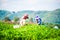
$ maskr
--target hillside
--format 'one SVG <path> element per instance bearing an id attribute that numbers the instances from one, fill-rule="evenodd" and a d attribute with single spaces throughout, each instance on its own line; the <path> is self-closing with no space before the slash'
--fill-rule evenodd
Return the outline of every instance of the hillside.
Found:
<path id="1" fill-rule="evenodd" d="M 4 20 L 5 17 L 11 14 L 11 12 L 4 10 L 0 10 L 0 20 Z"/>
<path id="2" fill-rule="evenodd" d="M 4 10 L 0 10 L 0 20 L 5 20 L 3 19 L 7 16 L 12 20 L 15 18 L 13 17 L 17 17 L 21 18 L 25 13 L 29 14 L 29 18 L 31 18 L 32 16 L 33 20 L 36 15 L 40 16 L 40 18 L 41 18 L 43 22 L 48 23 L 59 23 L 60 25 L 60 9 L 55 9 L 57 10 L 49 11 L 36 11 L 28 10 L 18 11 L 16 12 L 12 11 L 12 12 Z"/>
<path id="3" fill-rule="evenodd" d="M 13 11 L 9 13 L 10 12 L 5 10 L 3 11 L 3 10 L 0 10 L 0 20 L 1 20 L 1 18 L 3 18 L 4 19 L 4 17 L 8 16 L 11 20 L 14 19 L 14 17 L 19 17 L 19 18 L 22 17 L 26 13 L 29 14 L 29 17 L 33 17 L 34 18 L 36 15 L 39 15 L 42 18 L 44 15 L 45 14 L 48 13 L 49 11 L 31 11 L 31 10 L 23 10 L 23 11 L 17 11 L 17 12 L 14 12 Z M 3 12 L 3 15 L 2 15 L 2 12 Z M 3 16 L 3 17 L 2 17 Z"/>
<path id="4" fill-rule="evenodd" d="M 57 9 L 53 11 L 47 14 L 45 14 L 44 18 L 43 16 L 43 21 L 46 23 L 55 23 L 60 24 L 60 9 Z"/>

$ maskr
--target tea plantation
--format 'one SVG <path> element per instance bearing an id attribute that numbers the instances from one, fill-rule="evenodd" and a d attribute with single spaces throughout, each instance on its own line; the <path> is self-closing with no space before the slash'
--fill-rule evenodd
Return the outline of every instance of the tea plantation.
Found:
<path id="1" fill-rule="evenodd" d="M 56 29 L 48 27 L 44 25 L 29 24 L 25 25 L 19 28 L 14 29 L 13 26 L 13 24 L 3 23 L 5 22 L 0 22 L 0 40 L 60 40 L 60 29 Z"/>

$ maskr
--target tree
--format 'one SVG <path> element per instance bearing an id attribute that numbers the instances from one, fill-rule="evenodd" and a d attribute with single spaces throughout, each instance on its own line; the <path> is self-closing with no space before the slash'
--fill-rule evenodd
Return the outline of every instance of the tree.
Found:
<path id="1" fill-rule="evenodd" d="M 8 18 L 10 17 L 5 17 L 5 21 L 10 21 L 12 20 Z"/>
<path id="2" fill-rule="evenodd" d="M 18 17 L 14 17 L 14 22 L 16 22 L 20 19 Z"/>

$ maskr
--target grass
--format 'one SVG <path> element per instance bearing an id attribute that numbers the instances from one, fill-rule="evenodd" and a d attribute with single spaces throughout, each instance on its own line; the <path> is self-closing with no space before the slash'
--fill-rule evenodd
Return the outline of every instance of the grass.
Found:
<path id="1" fill-rule="evenodd" d="M 60 29 L 58 29 L 50 28 L 50 26 L 48 27 L 44 25 L 29 24 L 25 25 L 19 28 L 14 29 L 13 26 L 13 24 L 3 23 L 5 22 L 0 22 L 0 40 L 60 40 Z"/>

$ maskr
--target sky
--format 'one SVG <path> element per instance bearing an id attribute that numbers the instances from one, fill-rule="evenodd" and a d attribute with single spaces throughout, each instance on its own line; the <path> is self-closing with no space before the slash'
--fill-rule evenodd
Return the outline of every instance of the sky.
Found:
<path id="1" fill-rule="evenodd" d="M 51 10 L 49 11 L 54 10 L 60 8 L 60 0 L 0 0 L 0 10 L 6 10 L 15 11 L 28 10 L 35 10 L 33 11 L 42 10 Z"/>

